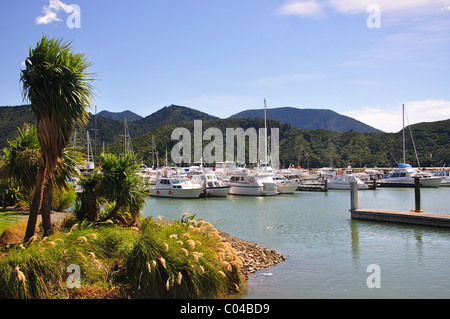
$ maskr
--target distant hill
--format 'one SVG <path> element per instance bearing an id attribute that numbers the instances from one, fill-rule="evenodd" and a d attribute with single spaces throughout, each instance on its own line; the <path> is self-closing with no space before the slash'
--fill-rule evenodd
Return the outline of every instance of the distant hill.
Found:
<path id="1" fill-rule="evenodd" d="M 200 120 L 204 121 L 213 120 L 219 119 L 219 118 L 194 109 L 183 106 L 173 105 L 169 105 L 171 106 L 166 106 L 150 115 L 137 121 L 133 122 L 129 124 L 130 135 L 133 137 L 141 135 L 160 127 L 167 125 L 174 124 L 179 124 L 188 122 L 192 122 L 195 120 Z"/>
<path id="2" fill-rule="evenodd" d="M 96 114 L 99 116 L 101 116 L 106 118 L 115 120 L 122 121 L 126 118 L 127 122 L 131 122 L 142 119 L 143 117 L 133 112 L 128 110 L 120 112 L 112 112 L 105 110 L 104 110 Z"/>
<path id="3" fill-rule="evenodd" d="M 268 118 L 292 125 L 294 127 L 301 129 L 323 129 L 332 130 L 338 132 L 344 132 L 353 131 L 365 133 L 376 132 L 381 132 L 381 131 L 352 118 L 347 116 L 341 115 L 331 110 L 323 109 L 301 109 L 289 107 L 267 109 Z M 246 110 L 231 116 L 230 118 L 264 118 L 264 109 L 255 109 L 251 110 Z"/>
<path id="4" fill-rule="evenodd" d="M 320 122 L 326 122 L 329 126 L 325 129 L 298 129 L 285 117 L 277 121 L 275 117 L 278 109 L 269 109 L 268 113 L 272 126 L 280 128 L 280 162 L 286 165 L 293 164 L 314 167 L 328 166 L 345 167 L 349 165 L 356 167 L 373 166 L 385 167 L 394 165 L 402 156 L 402 132 L 394 133 L 361 133 L 355 125 L 349 127 L 347 132 L 333 131 L 330 123 L 339 124 L 339 116 L 334 122 L 325 116 Z M 194 119 L 203 120 L 203 128 L 216 127 L 225 132 L 226 128 L 236 127 L 247 128 L 252 127 L 258 129 L 264 126 L 262 109 L 251 118 L 245 118 L 235 115 L 236 118 L 221 119 L 187 107 L 171 105 L 161 109 L 146 117 L 128 124 L 135 154 L 142 157 L 147 165 L 151 164 L 150 152 L 154 138 L 161 164 L 164 158 L 165 151 L 171 149 L 176 142 L 171 140 L 171 132 L 177 127 L 185 127 L 192 130 Z M 428 122 L 411 125 L 411 130 L 422 166 L 441 166 L 450 163 L 450 119 L 442 121 Z M 87 126 L 77 128 L 76 145 L 85 153 L 87 132 L 88 130 L 93 148 L 96 139 L 96 154 L 99 155 L 104 144 L 107 153 L 111 151 L 120 154 L 123 150 L 124 128 L 123 121 L 97 116 L 97 131 L 95 131 L 94 117 L 91 113 Z M 7 146 L 7 141 L 17 138 L 17 128 L 26 123 L 37 123 L 29 105 L 0 107 L 0 149 Z M 415 165 L 415 154 L 408 127 L 406 138 L 407 162 Z M 292 118 L 298 113 L 295 109 L 283 114 Z M 309 118 L 310 126 L 318 120 Z M 308 118 L 303 112 L 303 120 Z M 322 110 L 314 110 L 316 114 Z M 319 127 L 324 123 L 318 123 Z"/>
<path id="5" fill-rule="evenodd" d="M 8 145 L 7 141 L 10 140 L 10 141 L 14 140 L 17 136 L 17 128 L 21 128 L 24 123 L 36 124 L 36 121 L 34 115 L 31 111 L 31 105 L 21 105 L 17 106 L 8 106 L 0 107 L 0 149 Z"/>

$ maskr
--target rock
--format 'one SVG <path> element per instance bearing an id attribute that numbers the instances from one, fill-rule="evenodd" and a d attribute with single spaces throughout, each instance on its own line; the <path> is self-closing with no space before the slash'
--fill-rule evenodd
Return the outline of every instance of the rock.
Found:
<path id="1" fill-rule="evenodd" d="M 270 267 L 282 262 L 286 259 L 283 255 L 273 250 L 268 249 L 253 243 L 248 242 L 235 237 L 221 231 L 220 236 L 224 238 L 231 246 L 237 250 L 239 256 L 240 256 L 244 259 L 243 264 L 241 268 L 241 274 L 247 278 L 248 278 L 248 275 L 262 269 Z"/>

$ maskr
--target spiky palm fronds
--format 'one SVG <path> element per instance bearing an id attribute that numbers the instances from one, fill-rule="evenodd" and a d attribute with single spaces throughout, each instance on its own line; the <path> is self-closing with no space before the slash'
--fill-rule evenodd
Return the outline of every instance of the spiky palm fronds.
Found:
<path id="1" fill-rule="evenodd" d="M 44 159 L 51 170 L 55 162 L 69 141 L 72 132 L 76 124 L 86 124 L 88 117 L 87 108 L 91 105 L 93 97 L 93 74 L 85 71 L 91 65 L 84 54 L 74 53 L 69 43 L 43 35 L 35 48 L 29 50 L 29 56 L 25 62 L 25 68 L 22 72 L 20 79 L 23 85 L 23 97 L 31 102 L 32 110 L 36 117 L 38 124 L 38 135 Z"/>

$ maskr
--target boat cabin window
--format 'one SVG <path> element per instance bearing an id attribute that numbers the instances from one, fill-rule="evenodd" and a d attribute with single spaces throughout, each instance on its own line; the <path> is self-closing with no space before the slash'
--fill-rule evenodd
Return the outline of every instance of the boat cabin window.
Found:
<path id="1" fill-rule="evenodd" d="M 392 176 L 392 178 L 402 177 L 406 177 L 406 173 L 393 173 Z"/>

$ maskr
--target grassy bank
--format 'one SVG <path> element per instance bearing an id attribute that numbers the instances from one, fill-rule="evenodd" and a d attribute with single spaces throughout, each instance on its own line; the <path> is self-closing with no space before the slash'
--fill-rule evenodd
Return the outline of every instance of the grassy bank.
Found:
<path id="1" fill-rule="evenodd" d="M 6 228 L 10 227 L 25 216 L 27 216 L 27 214 L 23 212 L 16 210 L 4 209 L 0 209 L 0 235 Z"/>
<path id="2" fill-rule="evenodd" d="M 13 246 L 2 252 L 0 259 L 0 298 L 167 298 L 219 298 L 239 291 L 243 285 L 243 280 L 239 272 L 242 262 L 235 249 L 220 237 L 219 233 L 211 224 L 202 221 L 198 222 L 191 217 L 184 216 L 179 220 L 169 224 L 148 218 L 143 221 L 140 228 L 123 228 L 110 223 L 76 225 L 65 231 L 60 231 L 47 238 L 34 237 L 32 242 Z M 79 276 L 79 288 L 73 288 L 76 284 Z M 79 272 L 71 273 L 71 269 L 79 269 Z"/>

